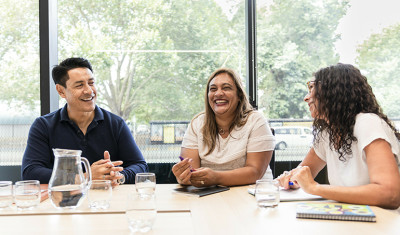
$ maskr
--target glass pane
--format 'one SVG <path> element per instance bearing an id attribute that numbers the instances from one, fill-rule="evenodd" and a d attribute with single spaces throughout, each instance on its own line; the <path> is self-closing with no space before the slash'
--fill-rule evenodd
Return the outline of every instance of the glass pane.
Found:
<path id="1" fill-rule="evenodd" d="M 183 133 L 193 116 L 203 110 L 205 87 L 208 76 L 218 67 L 230 67 L 238 71 L 245 81 L 246 70 L 245 37 L 245 8 L 244 1 L 184 0 L 165 1 L 155 0 L 123 0 L 107 1 L 95 0 L 73 1 L 59 0 L 59 60 L 74 56 L 87 57 L 92 63 L 98 86 L 98 105 L 124 118 L 130 126 L 135 139 L 148 162 L 174 162 L 178 160 Z"/>
<path id="2" fill-rule="evenodd" d="M 39 72 L 39 19 L 38 8 L 39 4 L 37 0 L 22 0 L 17 3 L 13 0 L 0 0 L 0 88 L 1 92 L 0 101 L 0 166 L 7 165 L 20 165 L 25 148 L 29 129 L 34 119 L 40 115 Z"/>
<path id="3" fill-rule="evenodd" d="M 399 2 L 395 0 L 376 1 L 372 0 L 327 1 L 323 0 L 306 0 L 294 1 L 280 0 L 276 1 L 266 0 L 258 0 L 257 5 L 257 50 L 259 101 L 260 110 L 269 118 L 272 126 L 311 126 L 311 117 L 307 106 L 303 99 L 307 92 L 306 83 L 318 69 L 339 62 L 352 64 L 360 68 L 370 83 L 385 113 L 394 120 L 400 116 L 398 105 L 400 98 L 397 94 L 400 87 L 400 61 L 399 57 L 400 49 L 400 16 L 397 10 L 400 6 Z M 302 160 L 309 148 L 309 143 L 297 148 L 288 144 L 286 149 L 276 151 L 276 161 Z"/>

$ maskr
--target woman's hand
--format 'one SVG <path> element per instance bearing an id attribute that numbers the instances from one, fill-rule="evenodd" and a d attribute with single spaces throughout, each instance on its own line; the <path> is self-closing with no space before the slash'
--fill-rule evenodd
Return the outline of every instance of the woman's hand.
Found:
<path id="1" fill-rule="evenodd" d="M 185 159 L 177 163 L 172 167 L 172 171 L 176 178 L 179 184 L 184 185 L 190 185 L 191 183 L 191 176 L 192 172 L 191 171 L 192 167 L 191 165 L 192 159 L 188 158 L 185 158 Z"/>
<path id="2" fill-rule="evenodd" d="M 209 168 L 198 168 L 194 173 L 193 171 L 190 178 L 191 184 L 197 187 L 203 187 L 216 185 L 220 184 L 218 182 L 218 176 L 217 172 Z"/>
<path id="3" fill-rule="evenodd" d="M 301 167 L 294 169 L 296 170 L 291 177 L 292 181 L 296 183 L 295 184 L 299 185 L 304 191 L 311 194 L 315 194 L 314 192 L 316 187 L 318 186 L 318 183 L 313 179 L 310 168 L 307 166 L 301 166 Z"/>
<path id="4" fill-rule="evenodd" d="M 297 182 L 292 179 L 293 174 L 300 168 L 295 168 L 297 169 L 293 169 L 290 171 L 284 171 L 279 177 L 275 178 L 277 179 L 281 187 L 284 187 L 284 189 L 295 189 L 300 187 L 297 183 Z M 291 182 L 294 184 L 289 184 L 289 182 Z"/>

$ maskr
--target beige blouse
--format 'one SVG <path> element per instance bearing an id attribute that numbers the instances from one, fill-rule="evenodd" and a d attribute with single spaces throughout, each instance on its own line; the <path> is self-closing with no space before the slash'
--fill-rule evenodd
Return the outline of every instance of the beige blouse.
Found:
<path id="1" fill-rule="evenodd" d="M 188 127 L 184 136 L 182 147 L 190 149 L 196 149 L 198 150 L 201 163 L 201 167 L 208 167 L 214 170 L 218 170 L 222 171 L 240 168 L 245 166 L 247 153 L 254 152 L 273 151 L 275 146 L 275 139 L 267 122 L 260 112 L 253 111 L 250 115 L 245 125 L 239 128 L 234 128 L 228 137 L 224 139 L 218 133 L 216 146 L 213 152 L 206 156 L 208 148 L 203 141 L 203 136 L 201 131 L 204 121 L 205 115 L 203 114 L 194 119 Z"/>

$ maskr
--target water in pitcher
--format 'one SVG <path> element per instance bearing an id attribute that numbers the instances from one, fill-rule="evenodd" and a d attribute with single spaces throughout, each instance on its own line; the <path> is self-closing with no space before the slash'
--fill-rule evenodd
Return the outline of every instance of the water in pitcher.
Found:
<path id="1" fill-rule="evenodd" d="M 78 185 L 62 185 L 60 186 L 56 186 L 49 190 L 49 196 L 53 205 L 58 208 L 68 208 L 72 209 L 77 207 L 81 204 L 83 197 L 84 199 L 86 189 L 82 186 Z"/>
<path id="2" fill-rule="evenodd" d="M 59 209 L 73 209 L 80 206 L 91 184 L 91 177 L 90 164 L 88 160 L 81 156 L 81 150 L 57 149 L 53 149 L 55 160 L 52 175 L 49 182 L 49 188 L 48 186 L 50 200 L 53 206 Z M 82 165 L 87 173 L 83 173 Z"/>

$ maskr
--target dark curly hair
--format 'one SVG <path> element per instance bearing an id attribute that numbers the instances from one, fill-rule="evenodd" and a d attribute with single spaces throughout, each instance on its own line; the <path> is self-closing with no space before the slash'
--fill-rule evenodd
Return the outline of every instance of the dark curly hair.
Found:
<path id="1" fill-rule="evenodd" d="M 353 134 L 356 115 L 360 113 L 374 113 L 384 120 L 395 133 L 397 139 L 400 139 L 400 135 L 386 115 L 384 114 L 373 93 L 371 87 L 368 83 L 366 77 L 362 75 L 359 69 L 349 64 L 339 64 L 320 69 L 320 70 L 314 73 L 315 80 L 314 87 L 314 96 L 317 103 L 317 115 L 314 120 L 313 124 L 314 128 L 313 133 L 315 141 L 318 142 L 321 136 L 322 131 L 326 130 L 329 136 L 330 148 L 336 150 L 339 154 L 340 161 L 346 161 L 345 154 L 352 154 L 351 146 L 353 142 L 358 140 Z"/>

